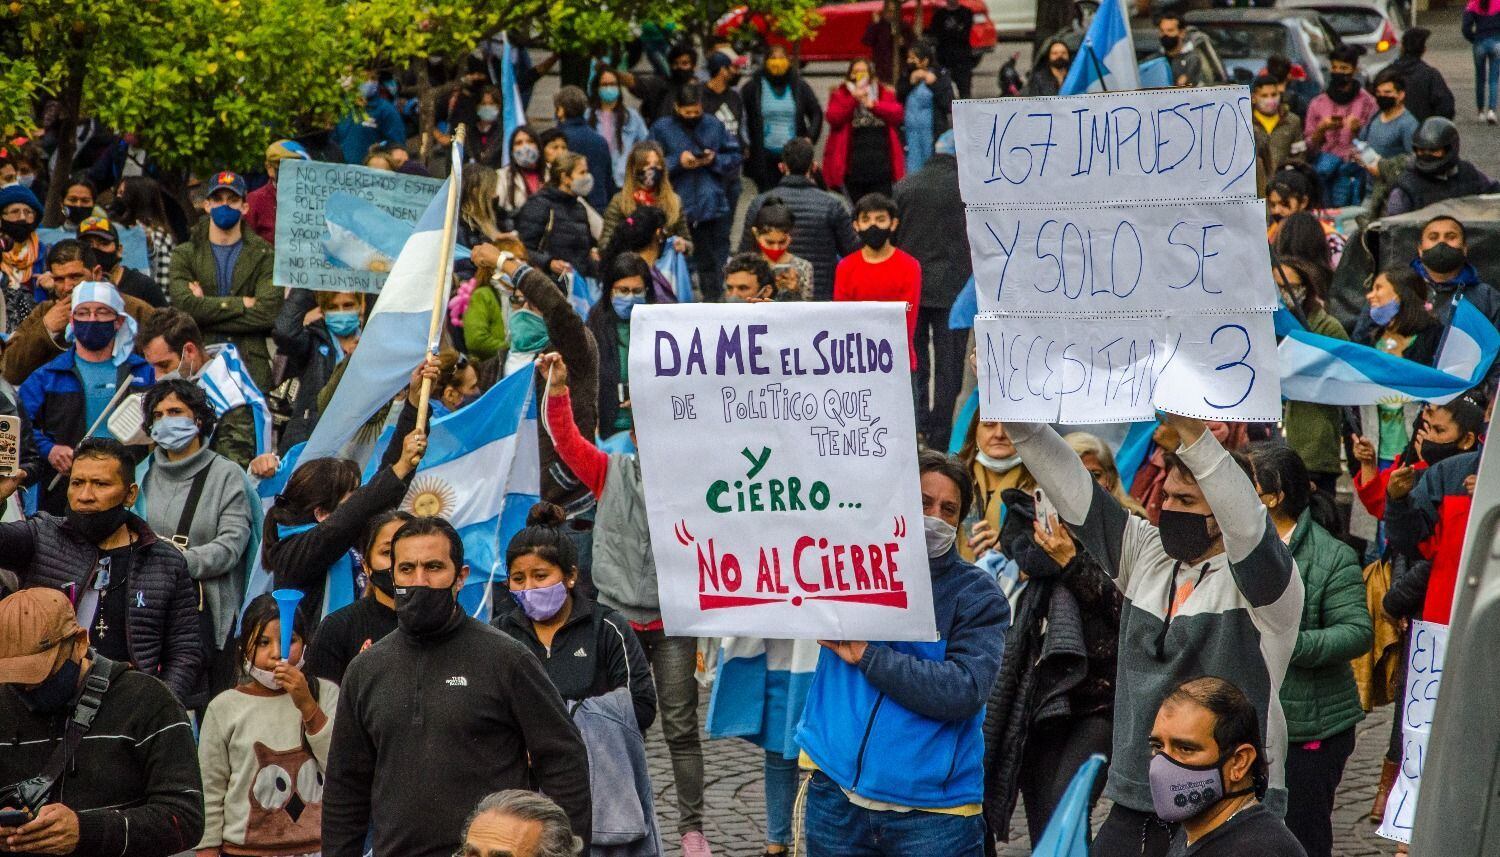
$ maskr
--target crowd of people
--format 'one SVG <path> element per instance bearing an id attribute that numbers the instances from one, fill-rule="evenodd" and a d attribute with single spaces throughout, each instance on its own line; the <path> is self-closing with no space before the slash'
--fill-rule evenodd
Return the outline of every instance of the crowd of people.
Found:
<path id="1" fill-rule="evenodd" d="M 146 154 L 102 140 L 81 147 L 77 176 L 49 176 L 49 136 L 0 145 L 0 414 L 20 417 L 20 468 L 0 488 L 0 853 L 237 855 L 656 855 L 674 832 L 684 857 L 744 846 L 707 837 L 700 681 L 718 648 L 764 656 L 759 681 L 711 688 L 707 736 L 748 741 L 764 752 L 766 855 L 985 854 L 1012 837 L 1016 809 L 1036 842 L 1079 767 L 1097 752 L 1109 761 L 1090 798 L 1111 801 L 1093 854 L 1330 857 L 1335 797 L 1365 713 L 1399 698 L 1411 620 L 1446 621 L 1496 379 L 1448 402 L 1345 407 L 1288 401 L 1281 424 L 1226 424 L 1164 414 L 1137 469 L 1121 472 L 1114 447 L 1092 434 L 960 416 L 974 381 L 972 339 L 949 316 L 972 274 L 952 129 L 953 100 L 971 94 L 973 14 L 945 0 L 919 40 L 882 8 L 865 34 L 871 53 L 820 94 L 778 45 L 751 64 L 726 46 L 677 42 L 648 53 L 654 74 L 592 59 L 586 85 L 557 89 L 549 123 L 504 126 L 496 62 L 513 62 L 524 99 L 556 60 L 476 51 L 439 93 L 436 146 L 414 158 L 415 104 L 403 75 L 372 71 L 344 120 L 323 134 L 271 144 L 255 177 L 220 170 L 195 186 L 193 213 L 162 192 Z M 635 307 L 688 302 L 905 302 L 922 502 L 938 642 L 695 640 L 665 628 L 632 415 L 628 355 Z M 1500 325 L 1500 297 L 1469 260 L 1467 225 L 1448 215 L 1425 221 L 1413 260 L 1376 271 L 1349 313 L 1329 293 L 1345 244 L 1327 209 L 1363 204 L 1378 217 L 1497 188 L 1460 153 L 1450 94 L 1423 57 L 1427 31 L 1409 29 L 1398 61 L 1365 82 L 1355 48 L 1335 51 L 1328 90 L 1306 99 L 1285 58 L 1272 56 L 1250 89 L 1274 283 L 1288 313 L 1306 329 L 1430 366 L 1460 298 Z M 375 295 L 287 288 L 273 280 L 278 171 L 286 161 L 324 159 L 413 174 L 445 173 L 444 151 L 460 123 L 469 129 L 455 237 L 463 248 L 439 348 L 361 434 L 394 428 L 383 452 L 285 462 L 319 425 L 379 300 Z M 457 602 L 473 568 L 455 526 L 406 501 L 429 442 L 421 414 L 448 416 L 528 367 L 535 369 L 541 501 L 501 551 L 488 626 Z M 669 753 L 676 831 L 659 830 L 643 734 L 658 721 Z M 1197 86 L 1202 69 L 1176 15 L 1157 21 L 1175 85 Z M 1464 29 L 1490 64 L 1485 118 L 1493 125 L 1499 17 L 1471 3 Z M 1042 44 L 1024 95 L 1056 95 L 1073 60 L 1065 42 Z M 1402 751 L 1397 716 L 1371 819 L 1382 817 Z M 39 230 L 48 182 L 67 182 L 62 230 Z M 303 599 L 290 617 L 269 592 L 246 591 L 258 568 Z M 264 506 L 255 484 L 281 474 L 286 483 Z M 144 263 L 124 264 L 133 235 L 145 243 Z M 591 307 L 576 306 L 579 280 L 598 289 Z M 810 682 L 780 680 L 792 663 L 806 666 Z"/>

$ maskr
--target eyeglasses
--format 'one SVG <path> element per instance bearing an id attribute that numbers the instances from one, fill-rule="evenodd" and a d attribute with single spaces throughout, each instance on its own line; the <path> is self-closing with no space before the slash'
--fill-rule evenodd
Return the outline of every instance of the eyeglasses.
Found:
<path id="1" fill-rule="evenodd" d="M 79 322 L 99 321 L 112 322 L 118 320 L 118 315 L 114 310 L 106 308 L 94 309 L 85 309 L 75 310 L 72 315 L 73 320 Z"/>

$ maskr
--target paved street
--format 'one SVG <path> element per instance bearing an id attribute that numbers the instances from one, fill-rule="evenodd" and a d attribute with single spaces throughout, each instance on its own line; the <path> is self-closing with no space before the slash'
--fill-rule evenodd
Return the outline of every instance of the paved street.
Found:
<path id="1" fill-rule="evenodd" d="M 706 832 L 717 854 L 732 857 L 756 857 L 763 852 L 764 801 L 761 780 L 762 751 L 745 741 L 705 741 L 707 785 Z M 1390 708 L 1372 713 L 1357 729 L 1358 741 L 1338 796 L 1335 817 L 1335 854 L 1339 857 L 1370 857 L 1394 854 L 1396 845 L 1375 835 L 1375 827 L 1365 820 L 1376 786 L 1389 733 Z M 1426 59 L 1443 72 L 1456 98 L 1463 155 L 1489 175 L 1500 175 L 1500 127 L 1490 127 L 1475 118 L 1472 55 L 1459 34 L 1458 11 L 1423 13 L 1420 22 L 1434 32 Z M 678 855 L 677 817 L 668 756 L 658 726 L 648 735 L 652 775 L 657 788 L 658 810 L 668 854 Z M 1002 62 L 1016 51 L 1029 54 L 1029 45 L 1004 44 L 991 54 L 975 74 L 975 96 L 988 98 L 997 94 L 996 74 Z M 546 123 L 557 79 L 550 77 L 539 84 L 530 108 L 534 118 Z M 843 72 L 841 64 L 818 64 L 807 70 L 816 89 L 823 93 Z M 1009 857 L 1030 854 L 1023 821 L 1018 817 L 1014 826 L 1018 838 L 1000 853 Z"/>

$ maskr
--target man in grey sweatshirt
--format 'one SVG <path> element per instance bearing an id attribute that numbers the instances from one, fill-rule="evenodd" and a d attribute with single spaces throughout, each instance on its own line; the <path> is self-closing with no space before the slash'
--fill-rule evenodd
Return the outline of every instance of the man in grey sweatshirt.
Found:
<path id="1" fill-rule="evenodd" d="M 1072 532 L 1115 581 L 1125 598 L 1120 627 L 1117 687 L 1128 689 L 1116 701 L 1112 757 L 1104 796 L 1116 802 L 1094 842 L 1094 855 L 1166 855 L 1173 828 L 1155 816 L 1148 770 L 1152 754 L 1148 739 L 1160 701 L 1181 682 L 1202 675 L 1219 676 L 1242 688 L 1255 706 L 1265 740 L 1270 776 L 1267 806 L 1279 815 L 1285 808 L 1284 761 L 1288 736 L 1278 694 L 1296 640 L 1303 603 L 1303 587 L 1286 546 L 1279 539 L 1249 477 L 1197 418 L 1163 415 L 1177 442 L 1171 442 L 1160 528 L 1130 514 L 1092 479 L 1077 455 L 1048 425 L 1011 423 L 1006 428 L 1027 467 Z"/>

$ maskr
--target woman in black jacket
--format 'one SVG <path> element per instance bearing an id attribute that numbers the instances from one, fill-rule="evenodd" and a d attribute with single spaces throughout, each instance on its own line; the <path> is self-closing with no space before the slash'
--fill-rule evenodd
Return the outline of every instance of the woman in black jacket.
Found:
<path id="1" fill-rule="evenodd" d="M 1071 51 L 1063 41 L 1054 39 L 1047 44 L 1043 51 L 1038 54 L 1038 61 L 1033 68 L 1021 93 L 1025 97 L 1057 96 L 1067 75 L 1072 61 Z"/>
<path id="2" fill-rule="evenodd" d="M 575 271 L 585 276 L 594 276 L 596 272 L 596 254 L 584 198 L 592 189 L 594 180 L 582 155 L 568 151 L 550 163 L 548 184 L 528 200 L 517 216 L 515 226 L 533 264 L 560 281 L 567 272 Z"/>
<path id="3" fill-rule="evenodd" d="M 605 694 L 622 687 L 629 689 L 639 729 L 644 732 L 656 718 L 656 696 L 649 664 L 629 623 L 617 611 L 591 601 L 575 589 L 578 581 L 577 550 L 562 526 L 565 520 L 562 508 L 545 502 L 536 504 L 528 513 L 527 526 L 513 537 L 507 549 L 506 564 L 509 575 L 509 604 L 497 600 L 493 625 L 517 640 L 539 658 L 562 699 L 571 702 Z"/>
<path id="4" fill-rule="evenodd" d="M 598 347 L 598 424 L 600 437 L 606 438 L 618 432 L 632 430 L 633 424 L 629 401 L 628 353 L 630 336 L 630 315 L 637 304 L 657 302 L 652 285 L 652 268 L 636 253 L 622 253 L 613 257 L 606 266 L 601 297 L 588 313 L 587 324 Z"/>
<path id="5" fill-rule="evenodd" d="M 761 71 L 754 72 L 739 91 L 745 106 L 748 155 L 745 160 L 745 172 L 763 192 L 776 185 L 780 179 L 779 165 L 782 147 L 792 138 L 804 136 L 816 144 L 823 127 L 823 109 L 815 91 L 792 67 L 792 63 L 783 44 L 770 47 Z M 792 134 L 784 139 L 785 123 L 767 122 L 768 110 L 775 118 L 778 110 L 790 110 L 792 121 Z"/>
<path id="6" fill-rule="evenodd" d="M 363 293 L 293 290 L 293 296 L 284 303 L 273 328 L 273 337 L 280 353 L 288 357 L 284 377 L 298 378 L 291 419 L 280 439 L 280 452 L 284 456 L 291 447 L 308 439 L 316 425 L 320 414 L 319 396 L 339 364 L 350 357 L 358 343 L 366 311 L 366 299 Z"/>
<path id="7" fill-rule="evenodd" d="M 263 533 L 262 564 L 273 576 L 275 587 L 301 590 L 312 614 L 320 620 L 325 614 L 325 591 L 331 583 L 333 588 L 326 602 L 327 613 L 351 603 L 360 594 L 351 549 L 358 544 L 368 521 L 379 513 L 396 508 L 405 497 L 410 479 L 426 450 L 426 433 L 414 430 L 404 437 L 401 456 L 394 464 L 380 468 L 368 484 L 360 485 L 360 469 L 352 460 L 322 457 L 299 465 L 266 515 Z"/>

